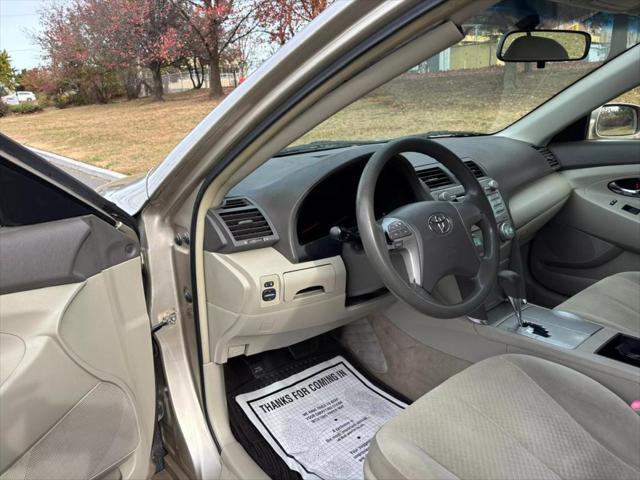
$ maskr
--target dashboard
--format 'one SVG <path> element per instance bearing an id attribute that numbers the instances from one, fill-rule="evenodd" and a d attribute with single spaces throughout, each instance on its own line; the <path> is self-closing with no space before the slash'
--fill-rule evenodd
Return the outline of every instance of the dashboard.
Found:
<path id="1" fill-rule="evenodd" d="M 232 356 L 254 353 L 291 344 L 371 313 L 392 299 L 371 267 L 365 253 L 353 243 L 329 234 L 332 226 L 356 235 L 356 197 L 360 177 L 368 160 L 382 145 L 375 144 L 274 157 L 246 177 L 229 192 L 221 204 L 210 208 L 206 217 L 204 235 L 206 295 L 209 318 L 217 319 L 211 324 L 212 354 L 215 361 L 222 362 Z M 485 190 L 499 225 L 514 225 L 521 239 L 540 228 L 568 198 L 569 188 L 553 188 L 563 181 L 556 171 L 559 167 L 550 151 L 504 137 L 486 136 L 437 139 L 464 160 Z M 434 198 L 451 201 L 465 195 L 464 190 L 453 175 L 434 159 L 422 154 L 409 152 L 401 154 L 405 161 L 389 162 L 377 185 L 374 204 L 378 218 L 414 200 L 416 195 L 406 178 L 406 169 L 411 167 Z M 508 268 L 512 243 L 503 235 L 500 251 L 501 269 Z M 483 241 L 472 232 L 477 248 Z"/>
<path id="2" fill-rule="evenodd" d="M 380 144 L 369 145 L 276 157 L 268 161 L 232 189 L 222 205 L 210 210 L 205 231 L 205 250 L 226 253 L 271 246 L 293 263 L 329 257 L 340 253 L 341 244 L 329 236 L 330 229 L 335 226 L 351 230 L 355 228 L 355 203 L 359 179 L 368 159 L 379 148 Z M 491 136 L 437 139 L 463 159 L 479 179 L 492 179 L 498 184 L 502 198 L 508 204 L 511 197 L 526 185 L 553 173 L 556 167 L 548 156 L 550 152 L 535 148 L 528 144 L 503 137 Z M 464 194 L 455 177 L 435 160 L 425 155 L 411 152 L 403 154 L 435 197 L 445 195 L 449 198 Z M 401 174 L 393 169 L 394 162 L 390 162 L 377 187 L 375 203 L 377 216 L 381 216 L 414 199 Z"/>

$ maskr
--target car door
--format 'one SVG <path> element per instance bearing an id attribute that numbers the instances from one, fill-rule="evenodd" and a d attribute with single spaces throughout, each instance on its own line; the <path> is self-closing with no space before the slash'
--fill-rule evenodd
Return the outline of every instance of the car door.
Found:
<path id="1" fill-rule="evenodd" d="M 572 194 L 563 208 L 535 237 L 531 246 L 531 272 L 534 279 L 547 290 L 547 294 L 535 300 L 541 303 L 555 304 L 606 277 L 620 272 L 640 270 L 640 106 L 615 101 L 611 104 L 596 110 L 586 124 L 586 139 L 553 143 L 549 147 L 549 153 L 561 167 L 561 172 L 572 188 Z M 634 101 L 640 100 L 640 87 L 619 98 L 626 100 L 629 96 Z M 610 125 L 602 125 L 602 111 L 611 110 Z"/>
<path id="2" fill-rule="evenodd" d="M 155 388 L 150 326 L 144 296 L 139 242 L 135 232 L 136 222 L 90 189 L 49 164 L 44 160 L 0 134 L 0 479 L 38 479 L 147 478 L 155 415 Z"/>

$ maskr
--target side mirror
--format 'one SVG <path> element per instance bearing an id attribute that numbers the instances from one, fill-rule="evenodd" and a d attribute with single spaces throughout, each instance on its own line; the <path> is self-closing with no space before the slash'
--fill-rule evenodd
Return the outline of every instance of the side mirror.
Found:
<path id="1" fill-rule="evenodd" d="M 497 58 L 504 62 L 535 62 L 542 68 L 545 62 L 576 61 L 584 59 L 588 54 L 591 43 L 591 36 L 585 32 L 569 30 L 536 30 L 524 31 L 520 30 L 510 32 L 502 36 L 497 49 Z"/>
<path id="2" fill-rule="evenodd" d="M 628 137 L 636 135 L 639 131 L 639 116 L 640 106 L 629 104 L 607 104 L 592 113 L 592 118 L 594 125 L 592 137 L 597 138 L 622 137 Z"/>

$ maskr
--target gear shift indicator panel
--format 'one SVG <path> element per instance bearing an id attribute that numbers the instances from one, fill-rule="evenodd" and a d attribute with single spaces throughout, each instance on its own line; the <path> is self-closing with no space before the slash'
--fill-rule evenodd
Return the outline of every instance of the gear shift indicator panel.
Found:
<path id="1" fill-rule="evenodd" d="M 552 310 L 530 304 L 524 306 L 521 313 L 523 326 L 519 325 L 515 313 L 511 312 L 496 324 L 497 328 L 505 330 L 566 349 L 574 349 L 594 334 L 603 328 L 602 326 L 589 322 L 573 314 L 567 312 Z M 531 328 L 527 325 L 534 325 L 538 328 Z"/>

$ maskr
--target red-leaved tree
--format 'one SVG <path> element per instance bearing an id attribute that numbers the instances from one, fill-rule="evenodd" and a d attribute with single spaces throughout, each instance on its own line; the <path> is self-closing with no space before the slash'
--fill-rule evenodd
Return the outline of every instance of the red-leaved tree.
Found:
<path id="1" fill-rule="evenodd" d="M 262 0 L 257 3 L 256 13 L 256 17 L 262 31 L 267 34 L 269 41 L 278 45 L 282 46 L 296 34 L 301 28 L 319 15 L 334 0 Z"/>
<path id="2" fill-rule="evenodd" d="M 38 38 L 42 47 L 47 53 L 53 69 L 64 79 L 82 78 L 91 82 L 99 93 L 98 83 L 108 84 L 121 76 L 126 86 L 130 78 L 137 78 L 141 66 L 151 69 L 153 81 L 152 92 L 155 100 L 163 100 L 162 68 L 174 62 L 183 52 L 184 23 L 173 1 L 169 0 L 75 0 L 67 5 L 49 7 L 42 18 L 43 27 Z M 104 92 L 99 95 L 98 101 L 108 101 L 108 95 Z"/>
<path id="3" fill-rule="evenodd" d="M 138 51 L 137 55 L 140 62 L 151 70 L 153 78 L 153 92 L 155 100 L 163 100 L 162 68 L 171 64 L 183 55 L 185 29 L 179 11 L 172 0 L 127 0 L 134 8 L 137 7 L 137 22 L 134 22 L 134 42 Z"/>
<path id="4" fill-rule="evenodd" d="M 65 5 L 51 4 L 46 8 L 41 16 L 41 28 L 37 38 L 49 61 L 52 75 L 61 90 L 74 92 L 85 101 L 95 101 L 104 102 L 109 100 L 111 94 L 109 90 L 109 79 L 111 72 L 91 45 L 82 27 L 82 0 L 76 0 Z"/>
<path id="5" fill-rule="evenodd" d="M 221 78 L 221 63 L 230 61 L 234 55 L 233 46 L 251 33 L 257 27 L 254 16 L 255 6 L 253 0 L 173 0 L 174 4 L 179 8 L 182 16 L 187 23 L 193 41 L 199 43 L 203 61 L 209 65 L 209 75 L 210 97 L 219 97 L 224 95 Z"/>
<path id="6" fill-rule="evenodd" d="M 139 77 L 139 66 L 147 67 L 151 72 L 153 81 L 152 90 L 154 100 L 163 100 L 162 69 L 171 64 L 181 56 L 184 47 L 183 32 L 184 24 L 172 0 L 83 0 L 82 8 L 84 25 L 88 35 L 94 40 L 92 47 L 109 67 L 119 70 L 124 81 L 131 88 L 136 88 L 135 79 Z"/>
<path id="7" fill-rule="evenodd" d="M 22 89 L 51 96 L 56 94 L 58 90 L 58 79 L 55 78 L 51 70 L 41 67 L 25 70 L 20 77 L 20 86 Z"/>

